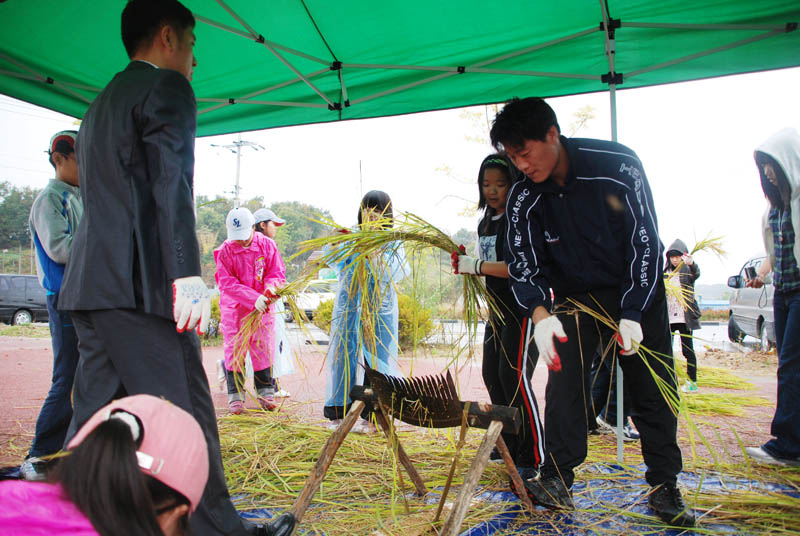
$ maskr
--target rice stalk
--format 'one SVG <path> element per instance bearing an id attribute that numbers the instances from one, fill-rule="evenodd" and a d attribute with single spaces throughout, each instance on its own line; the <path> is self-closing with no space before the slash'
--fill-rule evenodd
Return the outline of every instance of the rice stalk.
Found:
<path id="1" fill-rule="evenodd" d="M 301 243 L 301 248 L 294 256 L 327 247 L 335 250 L 318 261 L 324 264 L 335 260 L 343 255 L 353 255 L 357 260 L 366 257 L 380 258 L 376 254 L 395 243 L 402 243 L 407 250 L 416 251 L 429 248 L 440 249 L 449 255 L 460 250 L 459 246 L 444 232 L 413 213 L 398 213 L 393 219 L 381 218 L 366 225 L 351 233 L 334 233 L 329 236 L 312 239 Z M 478 321 L 481 317 L 482 303 L 496 310 L 497 306 L 487 291 L 482 277 L 475 275 L 462 275 L 463 320 L 468 332 L 470 352 L 477 332 Z M 313 221 L 335 230 L 343 228 L 330 219 L 321 218 Z"/>

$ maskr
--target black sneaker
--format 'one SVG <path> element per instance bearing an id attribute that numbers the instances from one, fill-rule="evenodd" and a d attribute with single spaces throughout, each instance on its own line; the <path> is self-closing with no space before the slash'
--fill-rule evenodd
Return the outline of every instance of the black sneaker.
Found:
<path id="1" fill-rule="evenodd" d="M 545 478 L 523 480 L 527 492 L 532 502 L 552 509 L 557 509 L 574 510 L 574 505 L 572 499 L 570 490 L 567 489 L 562 481 L 557 477 L 547 477 Z"/>
<path id="2" fill-rule="evenodd" d="M 503 462 L 503 460 L 502 456 L 497 448 L 498 447 L 494 447 L 490 454 L 489 459 L 490 462 L 494 462 L 499 463 Z"/>
<path id="3" fill-rule="evenodd" d="M 294 530 L 295 524 L 295 519 L 292 513 L 284 513 L 269 523 L 257 526 L 255 532 L 254 531 L 255 536 L 290 536 Z"/>
<path id="4" fill-rule="evenodd" d="M 669 525 L 679 527 L 693 527 L 695 524 L 695 517 L 693 512 L 685 503 L 678 488 L 673 485 L 663 484 L 653 489 L 648 498 L 648 502 L 650 507 L 663 522 Z"/>

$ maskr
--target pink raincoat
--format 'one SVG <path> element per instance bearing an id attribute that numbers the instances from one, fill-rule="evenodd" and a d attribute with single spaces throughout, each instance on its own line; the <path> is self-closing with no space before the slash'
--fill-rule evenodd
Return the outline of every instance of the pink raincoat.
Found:
<path id="1" fill-rule="evenodd" d="M 254 310 L 256 300 L 267 288 L 282 284 L 285 280 L 285 266 L 274 241 L 258 232 L 254 232 L 254 237 L 250 246 L 245 248 L 233 241 L 227 240 L 213 252 L 217 270 L 215 276 L 220 292 L 221 329 L 223 334 L 225 363 L 226 370 L 233 370 L 234 339 L 238 331 L 242 319 Z M 258 330 L 251 339 L 249 349 L 254 371 L 264 370 L 272 365 L 274 353 L 274 321 L 271 308 L 263 316 Z"/>
<path id="2" fill-rule="evenodd" d="M 56 536 L 60 535 L 81 536 L 98 536 L 97 532 L 83 513 L 63 495 L 61 486 L 57 484 L 11 480 L 0 482 L 0 536 Z"/>

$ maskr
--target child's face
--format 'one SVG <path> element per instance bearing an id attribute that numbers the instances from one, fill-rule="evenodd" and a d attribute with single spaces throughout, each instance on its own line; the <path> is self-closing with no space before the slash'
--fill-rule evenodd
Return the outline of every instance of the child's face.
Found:
<path id="1" fill-rule="evenodd" d="M 677 255 L 671 255 L 669 258 L 671 263 L 673 267 L 677 267 L 680 262 L 681 262 L 682 258 L 681 256 Z"/>
<path id="2" fill-rule="evenodd" d="M 253 241 L 254 231 L 252 228 L 248 239 L 244 240 L 235 240 L 234 242 L 245 248 L 249 247 Z"/>
<path id="3" fill-rule="evenodd" d="M 274 239 L 277 233 L 277 227 L 274 222 L 271 220 L 267 222 L 266 221 L 265 231 L 265 235 L 270 238 Z"/>
<path id="4" fill-rule="evenodd" d="M 481 188 L 482 193 L 488 205 L 498 213 L 502 213 L 505 209 L 506 199 L 510 186 L 510 182 L 505 172 L 496 168 L 488 168 L 484 170 Z"/>

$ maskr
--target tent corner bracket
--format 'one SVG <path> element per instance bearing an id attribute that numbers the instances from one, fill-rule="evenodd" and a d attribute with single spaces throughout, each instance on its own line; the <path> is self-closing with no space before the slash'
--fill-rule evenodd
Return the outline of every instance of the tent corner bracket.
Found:
<path id="1" fill-rule="evenodd" d="M 608 38 L 612 40 L 614 39 L 614 34 L 615 30 L 620 28 L 622 23 L 620 19 L 609 18 L 607 29 L 605 21 L 601 21 L 599 24 L 599 31 L 603 32 L 605 30 L 608 34 Z"/>
<path id="2" fill-rule="evenodd" d="M 601 75 L 601 78 L 602 83 L 610 85 L 621 85 L 623 82 L 623 73 L 613 73 L 613 76 L 611 72 Z"/>

